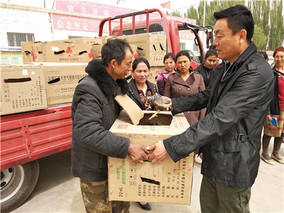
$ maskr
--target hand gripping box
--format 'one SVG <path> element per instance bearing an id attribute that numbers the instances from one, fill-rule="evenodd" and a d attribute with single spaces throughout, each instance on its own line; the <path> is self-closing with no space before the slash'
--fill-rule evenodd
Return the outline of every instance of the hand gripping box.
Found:
<path id="1" fill-rule="evenodd" d="M 124 159 L 109 157 L 108 162 L 109 199 L 119 201 L 138 201 L 163 203 L 190 204 L 191 190 L 192 186 L 193 164 L 193 154 L 175 163 L 169 158 L 159 164 L 153 164 L 150 162 L 145 162 L 142 164 L 135 163 L 128 157 Z M 129 138 L 131 143 L 139 143 L 146 146 L 150 146 L 162 140 L 174 135 L 181 133 L 187 129 L 189 125 L 183 114 L 172 116 L 170 112 L 160 112 L 157 117 L 149 121 L 149 117 L 153 114 L 153 111 L 142 111 L 131 99 L 126 96 L 119 96 L 115 98 L 124 109 L 113 125 L 110 130 L 113 134 Z"/>

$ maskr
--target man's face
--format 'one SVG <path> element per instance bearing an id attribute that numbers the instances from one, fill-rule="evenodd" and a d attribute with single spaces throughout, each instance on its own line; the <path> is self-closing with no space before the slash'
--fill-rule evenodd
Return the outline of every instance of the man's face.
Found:
<path id="1" fill-rule="evenodd" d="M 111 75 L 114 80 L 120 79 L 124 79 L 128 74 L 131 69 L 132 61 L 133 56 L 130 50 L 127 47 L 125 57 L 122 61 L 121 64 L 118 64 L 117 61 L 115 62 L 112 70 Z"/>
<path id="2" fill-rule="evenodd" d="M 207 57 L 204 63 L 204 66 L 209 69 L 212 69 L 214 66 L 215 68 L 215 66 L 217 62 L 217 57 L 215 55 L 211 55 Z"/>
<path id="3" fill-rule="evenodd" d="M 217 21 L 214 28 L 215 40 L 214 38 L 213 45 L 215 46 L 218 53 L 218 57 L 224 60 L 228 60 L 231 64 L 232 63 L 237 60 L 237 59 L 241 54 L 242 53 L 241 46 L 241 41 L 240 32 L 238 32 L 234 35 L 233 36 L 232 30 L 228 28 L 228 24 L 227 19 L 228 18 L 218 19 Z"/>

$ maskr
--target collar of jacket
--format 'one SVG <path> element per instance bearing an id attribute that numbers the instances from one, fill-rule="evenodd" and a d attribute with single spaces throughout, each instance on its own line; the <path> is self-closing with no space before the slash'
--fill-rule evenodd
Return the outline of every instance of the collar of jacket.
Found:
<path id="1" fill-rule="evenodd" d="M 124 79 L 119 79 L 115 81 L 112 78 L 107 71 L 105 66 L 103 65 L 101 60 L 97 59 L 96 59 L 89 62 L 85 70 L 97 83 L 99 87 L 108 98 L 111 98 L 121 93 L 125 95 L 128 91 L 128 84 L 126 80 Z"/>
<path id="2" fill-rule="evenodd" d="M 224 80 L 230 78 L 231 75 L 235 73 L 234 72 L 238 70 L 247 60 L 250 56 L 256 52 L 257 52 L 257 49 L 254 43 L 252 41 L 251 43 L 248 47 L 239 57 L 232 65 L 224 78 Z"/>
<path id="3" fill-rule="evenodd" d="M 176 72 L 172 74 L 173 76 L 173 82 L 177 83 L 178 84 L 183 85 L 187 87 L 190 87 L 193 83 L 195 80 L 195 74 L 199 74 L 200 76 L 200 73 L 191 70 L 190 73 L 190 74 L 187 80 L 185 82 L 180 75 L 180 73 L 178 72 Z"/>

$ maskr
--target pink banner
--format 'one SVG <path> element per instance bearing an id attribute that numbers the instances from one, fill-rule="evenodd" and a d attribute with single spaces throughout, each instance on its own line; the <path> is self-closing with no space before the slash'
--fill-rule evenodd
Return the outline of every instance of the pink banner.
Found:
<path id="1" fill-rule="evenodd" d="M 124 8 L 117 7 L 113 6 L 94 3 L 81 1 L 56 0 L 56 9 L 64 11 L 73 12 L 82 14 L 86 14 L 96 16 L 100 16 L 104 18 L 111 17 L 127 13 L 135 12 L 136 10 Z M 99 30 L 99 26 L 100 20 L 70 16 L 63 15 L 53 14 L 53 21 L 54 29 L 63 30 L 77 31 L 98 32 Z"/>

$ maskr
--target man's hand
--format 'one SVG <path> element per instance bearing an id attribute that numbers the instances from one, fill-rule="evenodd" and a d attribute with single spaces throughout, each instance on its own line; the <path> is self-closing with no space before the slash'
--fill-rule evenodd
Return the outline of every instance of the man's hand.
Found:
<path id="1" fill-rule="evenodd" d="M 160 141 L 154 145 L 148 149 L 150 150 L 148 151 L 152 151 L 154 152 L 150 155 L 149 159 L 153 164 L 157 163 L 161 163 L 162 162 L 168 157 L 169 157 L 169 155 L 164 146 L 163 142 L 161 141 Z"/>
<path id="2" fill-rule="evenodd" d="M 146 155 L 150 152 L 146 149 L 146 147 L 140 144 L 130 144 L 128 151 L 128 154 L 131 159 L 132 160 L 136 163 L 142 163 L 145 161 L 143 160 L 148 160 L 148 155 Z"/>

